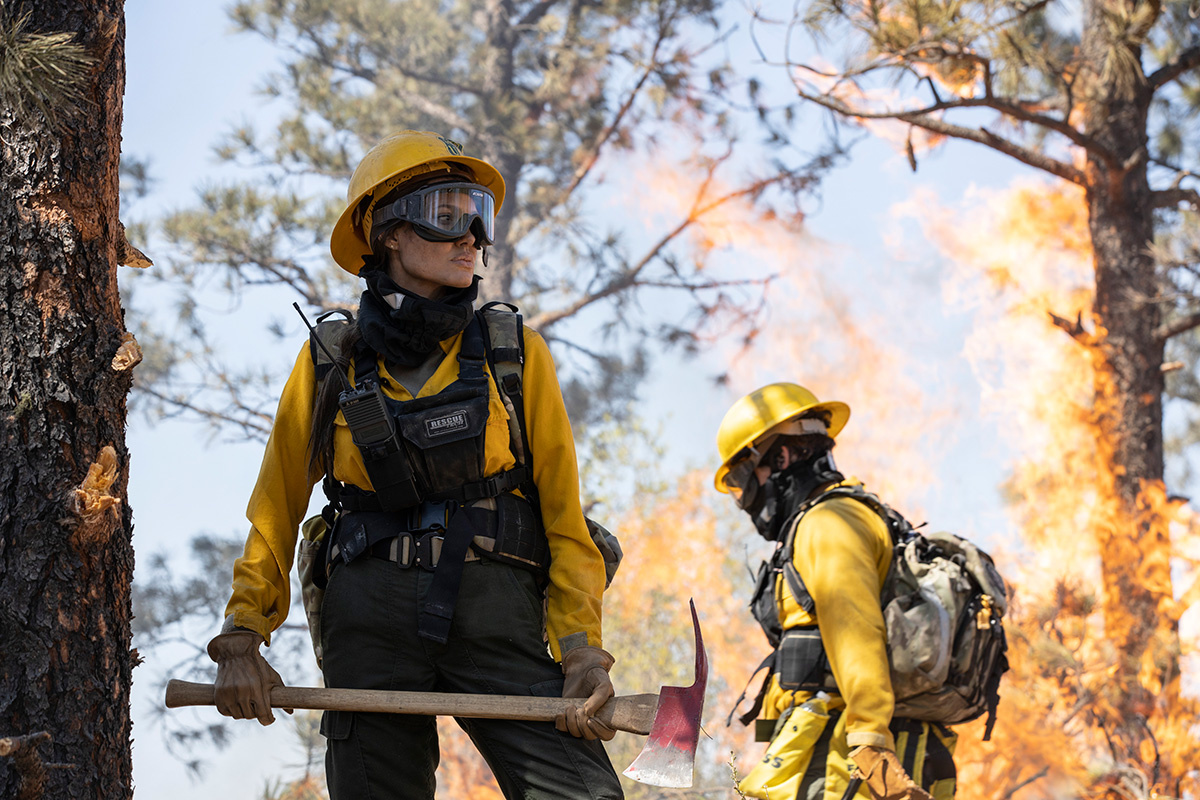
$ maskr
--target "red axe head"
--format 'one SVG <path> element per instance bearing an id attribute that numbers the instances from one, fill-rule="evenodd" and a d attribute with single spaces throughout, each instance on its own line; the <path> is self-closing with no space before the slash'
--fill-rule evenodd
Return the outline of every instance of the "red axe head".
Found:
<path id="1" fill-rule="evenodd" d="M 695 636 L 695 679 L 693 685 L 686 687 L 665 686 L 661 689 L 653 723 L 645 746 L 623 774 L 637 781 L 663 787 L 688 787 L 692 785 L 694 759 L 697 746 L 708 673 L 708 664 L 694 602 L 689 601 Z"/>

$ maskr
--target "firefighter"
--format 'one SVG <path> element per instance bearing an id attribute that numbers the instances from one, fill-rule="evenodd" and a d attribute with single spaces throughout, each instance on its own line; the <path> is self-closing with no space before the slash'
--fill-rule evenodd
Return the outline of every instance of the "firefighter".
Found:
<path id="1" fill-rule="evenodd" d="M 338 266 L 366 281 L 357 315 L 322 363 L 315 339 L 302 346 L 282 396 L 247 513 L 251 526 L 243 555 L 236 561 L 224 627 L 207 648 L 217 666 L 217 706 L 227 716 L 271 723 L 270 688 L 283 682 L 259 651 L 289 613 L 289 572 L 312 487 L 322 477 L 330 503 L 323 516 L 331 528 L 322 540 L 325 586 L 320 610 L 322 669 L 327 687 L 588 698 L 581 709 L 548 722 L 458 718 L 508 798 L 620 798 L 623 791 L 601 743 L 614 733 L 591 715 L 612 695 L 611 656 L 601 646 L 601 600 L 606 570 L 582 516 L 572 433 L 548 347 L 533 330 L 524 330 L 523 410 L 530 457 L 519 463 L 510 442 L 510 415 L 485 359 L 484 335 L 474 312 L 480 253 L 485 266 L 506 184 L 490 163 L 464 155 L 461 145 L 434 133 L 402 130 L 368 151 L 350 179 L 347 206 L 332 230 L 331 251 Z M 320 730 L 327 740 L 326 773 L 332 800 L 433 798 L 439 751 L 434 717 L 325 711 Z"/>
<path id="2" fill-rule="evenodd" d="M 899 799 L 954 796 L 953 734 L 943 726 L 893 718 L 894 699 L 890 677 L 885 625 L 880 602 L 881 589 L 892 559 L 892 542 L 886 523 L 873 508 L 844 492 L 818 500 L 833 487 L 862 487 L 839 474 L 831 452 L 851 409 L 842 402 L 820 402 L 808 389 L 789 382 L 765 386 L 738 400 L 725 415 L 717 436 L 721 464 L 714 477 L 717 490 L 728 494 L 751 519 L 758 533 L 778 547 L 761 572 L 752 609 L 776 649 L 764 664 L 771 669 L 753 710 L 741 719 L 746 723 L 761 712 L 760 740 L 770 740 L 766 756 L 738 786 L 749 797 L 842 800 L 851 796 Z"/>

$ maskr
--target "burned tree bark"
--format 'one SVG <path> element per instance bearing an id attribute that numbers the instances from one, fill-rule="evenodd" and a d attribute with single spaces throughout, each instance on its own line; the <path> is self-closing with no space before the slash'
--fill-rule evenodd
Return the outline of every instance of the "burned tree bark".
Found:
<path id="1" fill-rule="evenodd" d="M 26 80 L 0 109 L 0 425 L 0 738 L 48 734 L 37 749 L 46 769 L 40 795 L 49 798 L 126 798 L 132 796 L 129 705 L 132 659 L 130 650 L 131 514 L 126 501 L 128 454 L 125 447 L 126 403 L 137 346 L 125 332 L 116 279 L 118 251 L 123 236 L 118 220 L 118 169 L 124 76 L 124 1 L 12 0 L 0 8 L 3 24 L 24 26 L 19 43 L 51 50 L 66 42 L 83 55 L 77 91 L 54 91 L 59 76 L 31 68 Z M 12 759 L 0 757 L 0 798 L 31 791 Z M 0 56 L 15 59 L 15 47 Z"/>
<path id="2" fill-rule="evenodd" d="M 1103 461 L 1110 467 L 1112 508 L 1095 521 L 1101 550 L 1105 633 L 1118 661 L 1101 710 L 1114 734 L 1111 745 L 1117 759 L 1144 766 L 1150 775 L 1157 771 L 1158 754 L 1147 760 L 1142 744 L 1151 735 L 1146 723 L 1158 706 L 1168 706 L 1178 686 L 1179 649 L 1177 620 L 1165 611 L 1173 600 L 1169 562 L 1171 553 L 1165 504 L 1153 502 L 1164 476 L 1163 430 L 1164 344 L 1157 333 L 1162 321 L 1162 284 L 1151 250 L 1154 234 L 1154 207 L 1148 173 L 1149 160 L 1148 121 L 1153 92 L 1140 68 L 1142 49 L 1129 41 L 1115 42 L 1105 23 L 1112 10 L 1097 0 L 1085 2 L 1082 50 L 1090 74 L 1084 75 L 1083 133 L 1098 145 L 1088 152 L 1084 169 L 1089 229 L 1094 258 L 1097 379 L 1095 404 Z M 1116 48 L 1127 49 L 1123 68 Z"/>

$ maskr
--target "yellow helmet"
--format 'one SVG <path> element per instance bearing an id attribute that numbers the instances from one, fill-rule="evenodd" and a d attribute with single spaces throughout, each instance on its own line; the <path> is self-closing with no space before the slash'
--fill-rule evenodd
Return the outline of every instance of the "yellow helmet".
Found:
<path id="1" fill-rule="evenodd" d="M 793 383 L 774 383 L 761 388 L 739 399 L 725 414 L 717 433 L 717 444 L 722 463 L 716 473 L 714 481 L 717 490 L 727 494 L 730 490 L 723 482 L 732 462 L 748 447 L 776 426 L 813 411 L 828 413 L 828 435 L 833 439 L 843 429 L 850 415 L 850 408 L 844 403 L 833 401 L 821 403 L 808 389 Z"/>
<path id="2" fill-rule="evenodd" d="M 373 147 L 363 158 L 352 175 L 347 192 L 347 206 L 333 228 L 330 245 L 333 258 L 340 267 L 354 275 L 360 272 L 363 257 L 370 254 L 369 231 L 363 231 L 363 200 L 369 198 L 380 199 L 395 187 L 413 178 L 443 170 L 450 171 L 454 165 L 465 167 L 473 174 L 475 182 L 491 191 L 495 199 L 495 211 L 499 211 L 504 200 L 505 184 L 499 172 L 486 161 L 464 156 L 462 145 L 436 133 L 406 130 L 392 134 Z"/>

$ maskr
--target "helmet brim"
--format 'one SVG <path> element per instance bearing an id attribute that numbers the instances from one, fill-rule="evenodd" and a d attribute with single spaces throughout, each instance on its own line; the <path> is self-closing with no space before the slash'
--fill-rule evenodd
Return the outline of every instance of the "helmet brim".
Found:
<path id="1" fill-rule="evenodd" d="M 787 418 L 766 431 L 763 431 L 741 443 L 732 451 L 736 454 L 786 421 L 815 412 L 825 412 L 829 414 L 829 423 L 828 434 L 830 438 L 836 438 L 846 425 L 850 416 L 850 409 L 848 405 L 839 401 L 827 401 L 801 406 Z M 714 479 L 714 487 L 721 493 L 728 494 L 730 490 L 724 483 L 724 479 L 729 471 L 729 461 L 725 461 L 717 470 Z"/>

